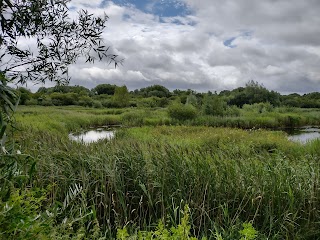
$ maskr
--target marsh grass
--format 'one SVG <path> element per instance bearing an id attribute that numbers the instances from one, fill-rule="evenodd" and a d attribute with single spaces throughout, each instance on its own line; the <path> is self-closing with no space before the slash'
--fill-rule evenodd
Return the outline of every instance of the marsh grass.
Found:
<path id="1" fill-rule="evenodd" d="M 58 107 L 47 107 L 38 106 L 34 107 L 21 107 L 17 115 L 16 116 L 17 126 L 23 128 L 24 130 L 28 128 L 29 129 L 39 130 L 41 132 L 53 132 L 59 134 L 67 135 L 69 132 L 82 129 L 86 129 L 90 127 L 99 126 L 112 125 L 116 125 L 120 124 L 120 119 L 119 114 L 109 114 L 99 109 L 95 110 L 93 115 L 93 110 L 89 108 L 77 107 L 64 108 Z"/>
<path id="2" fill-rule="evenodd" d="M 212 116 L 199 114 L 192 119 L 176 119 L 169 116 L 167 109 L 163 108 L 134 108 L 112 109 L 97 109 L 73 106 L 65 107 L 21 106 L 17 118 L 19 122 L 24 122 L 24 125 L 32 126 L 42 130 L 47 130 L 59 132 L 64 130 L 71 131 L 77 130 L 91 126 L 112 125 L 121 125 L 130 127 L 139 126 L 154 126 L 171 125 L 225 127 L 248 129 L 258 128 L 269 129 L 290 128 L 299 127 L 307 125 L 320 125 L 320 111 L 317 109 L 275 108 L 273 111 L 260 113 L 252 110 L 244 109 L 239 109 L 239 115 L 235 116 Z"/>
<path id="3" fill-rule="evenodd" d="M 78 219 L 80 213 L 93 212 L 105 236 L 115 236 L 116 230 L 125 226 L 135 229 L 148 230 L 161 219 L 167 219 L 172 225 L 177 225 L 181 216 L 181 210 L 186 203 L 190 206 L 191 235 L 198 237 L 205 236 L 214 240 L 217 233 L 224 239 L 239 239 L 242 223 L 250 221 L 259 232 L 260 239 L 314 239 L 320 236 L 319 230 L 320 208 L 320 191 L 319 140 L 304 145 L 288 141 L 284 133 L 259 130 L 246 131 L 238 129 L 224 128 L 175 126 L 142 127 L 119 130 L 113 141 L 101 141 L 86 146 L 79 143 L 69 141 L 66 136 L 67 132 L 94 125 L 102 125 L 118 123 L 122 121 L 131 122 L 130 110 L 120 115 L 89 114 L 83 109 L 25 108 L 20 111 L 17 120 L 24 132 L 20 135 L 17 143 L 22 151 L 33 156 L 36 162 L 36 177 L 31 186 L 41 188 L 52 186 L 48 195 L 48 201 L 53 205 L 63 205 L 70 194 L 70 189 L 80 189 L 68 203 L 64 211 L 56 220 L 56 224 L 62 223 L 64 219 Z M 143 124 L 156 116 L 158 109 L 142 116 Z M 160 109 L 160 119 L 165 117 L 165 113 Z M 243 124 L 247 124 L 247 120 L 243 119 Z"/>

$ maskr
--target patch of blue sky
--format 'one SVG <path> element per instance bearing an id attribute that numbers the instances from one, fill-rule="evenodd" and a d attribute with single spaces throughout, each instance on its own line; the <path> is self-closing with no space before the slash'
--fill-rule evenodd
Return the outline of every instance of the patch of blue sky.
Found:
<path id="1" fill-rule="evenodd" d="M 153 13 L 162 17 L 166 17 L 185 16 L 191 14 L 191 11 L 185 3 L 178 1 L 170 0 L 172 1 L 169 0 L 165 1 L 156 1 L 156 3 L 157 4 L 153 5 Z"/>
<path id="2" fill-rule="evenodd" d="M 122 6 L 128 6 L 132 5 L 134 6 L 138 9 L 142 10 L 146 7 L 144 6 L 150 1 L 134 0 L 111 0 L 113 1 L 108 0 L 104 0 L 101 2 L 101 6 L 105 6 L 106 5 L 110 2 L 112 2 L 117 5 Z"/>
<path id="3" fill-rule="evenodd" d="M 113 0 L 112 2 L 115 4 L 122 6 L 133 6 L 140 10 L 144 12 L 153 14 L 162 17 L 166 17 L 185 16 L 191 14 L 191 10 L 187 5 L 187 4 L 181 1 L 177 0 Z M 101 3 L 101 7 L 105 6 L 107 4 L 112 1 L 107 0 L 103 0 Z"/>
<path id="4" fill-rule="evenodd" d="M 240 37 L 245 38 L 251 38 L 254 32 L 252 31 L 244 30 L 237 36 L 226 39 L 223 43 L 226 47 L 232 48 L 236 48 L 238 46 L 234 44 L 232 44 L 234 40 L 235 40 Z"/>
<path id="5" fill-rule="evenodd" d="M 230 38 L 224 41 L 223 44 L 227 47 L 231 48 L 235 48 L 236 46 L 237 45 L 232 45 L 232 42 L 238 37 L 234 37 Z"/>
<path id="6" fill-rule="evenodd" d="M 250 30 L 246 30 L 242 31 L 241 37 L 242 36 L 247 37 L 251 37 L 252 36 L 254 32 Z"/>
<path id="7" fill-rule="evenodd" d="M 179 25 L 187 25 L 192 26 L 192 27 L 197 25 L 197 22 L 192 20 L 191 18 L 178 16 L 176 17 L 160 17 L 159 20 L 162 23 L 169 23 Z"/>

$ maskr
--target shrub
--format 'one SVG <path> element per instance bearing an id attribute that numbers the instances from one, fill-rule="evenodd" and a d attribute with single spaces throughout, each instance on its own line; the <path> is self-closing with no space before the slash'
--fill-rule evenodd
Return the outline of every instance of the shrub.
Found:
<path id="1" fill-rule="evenodd" d="M 187 98 L 186 100 L 186 104 L 189 104 L 194 106 L 197 107 L 198 103 L 197 97 L 194 95 L 190 94 Z"/>
<path id="2" fill-rule="evenodd" d="M 204 99 L 204 101 L 202 107 L 203 112 L 205 115 L 222 116 L 226 113 L 225 112 L 227 105 L 225 101 L 223 101 L 221 97 L 215 95 L 213 96 L 206 96 Z"/>
<path id="3" fill-rule="evenodd" d="M 38 105 L 47 106 L 53 106 L 54 105 L 52 101 L 50 100 L 52 99 L 44 99 L 38 103 L 40 104 Z"/>
<path id="4" fill-rule="evenodd" d="M 125 106 L 118 102 L 113 99 L 106 99 L 102 101 L 102 103 L 103 107 L 110 108 L 119 108 L 128 107 L 129 105 L 129 101 L 128 104 Z"/>
<path id="5" fill-rule="evenodd" d="M 198 238 L 191 236 L 191 231 L 190 233 L 191 228 L 189 220 L 189 207 L 186 205 L 183 212 L 183 218 L 181 219 L 181 223 L 176 227 L 167 228 L 163 222 L 164 221 L 159 221 L 158 225 L 155 231 L 139 231 L 137 235 L 130 236 L 126 228 L 120 229 L 118 229 L 117 234 L 117 240 L 137 239 L 138 240 L 151 239 L 149 240 L 156 239 L 169 239 L 198 240 Z M 206 239 L 207 238 L 203 237 L 202 240 Z"/>
<path id="6" fill-rule="evenodd" d="M 144 114 L 140 112 L 136 112 L 136 111 L 134 112 L 128 112 L 123 114 L 122 117 L 122 123 L 129 126 L 142 126 L 144 121 Z"/>
<path id="7" fill-rule="evenodd" d="M 101 102 L 99 101 L 94 101 L 93 103 L 93 107 L 96 108 L 102 108 L 103 107 Z"/>
<path id="8" fill-rule="evenodd" d="M 93 100 L 88 96 L 82 96 L 79 98 L 78 105 L 88 107 L 92 107 L 93 105 Z"/>
<path id="9" fill-rule="evenodd" d="M 39 102 L 35 99 L 31 99 L 26 101 L 25 105 L 37 105 L 38 103 Z"/>
<path id="10" fill-rule="evenodd" d="M 187 105 L 177 103 L 172 105 L 168 107 L 168 113 L 171 118 L 176 119 L 182 121 L 186 120 L 193 119 L 197 116 L 198 113 L 196 108 L 193 106 L 189 104 Z"/>
<path id="11" fill-rule="evenodd" d="M 266 102 L 267 103 L 259 103 L 249 104 L 245 104 L 243 105 L 243 109 L 246 111 L 257 113 L 273 112 L 271 111 L 273 111 L 273 107 L 270 103 Z"/>
<path id="12" fill-rule="evenodd" d="M 124 107 L 128 106 L 130 98 L 130 96 L 128 90 L 126 86 L 121 86 L 123 87 L 116 87 L 115 90 L 113 98 L 113 102 L 120 107 Z"/>
<path id="13" fill-rule="evenodd" d="M 162 108 L 167 106 L 169 103 L 169 99 L 164 97 L 163 98 L 155 97 L 149 97 L 147 98 L 142 98 L 137 100 L 136 105 L 136 106 L 141 107 L 151 108 L 162 107 Z"/>
<path id="14" fill-rule="evenodd" d="M 229 106 L 227 107 L 225 112 L 225 116 L 232 116 L 239 117 L 240 115 L 240 110 L 237 106 L 233 105 L 234 106 Z"/>

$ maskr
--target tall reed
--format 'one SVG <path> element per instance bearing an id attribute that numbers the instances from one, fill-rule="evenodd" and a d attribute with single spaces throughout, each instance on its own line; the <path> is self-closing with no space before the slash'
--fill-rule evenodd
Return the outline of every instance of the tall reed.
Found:
<path id="1" fill-rule="evenodd" d="M 22 151 L 34 156 L 37 163 L 37 176 L 33 186 L 40 187 L 53 186 L 49 195 L 51 203 L 64 202 L 72 186 L 77 185 L 81 191 L 69 205 L 64 215 L 69 218 L 78 214 L 81 209 L 93 210 L 100 224 L 111 237 L 119 227 L 128 226 L 145 230 L 161 218 L 177 224 L 180 217 L 180 210 L 187 203 L 191 210 L 192 233 L 197 236 L 206 235 L 213 239 L 211 232 L 218 231 L 226 239 L 236 238 L 238 231 L 236 227 L 247 221 L 251 221 L 262 237 L 270 239 L 290 239 L 305 238 L 314 239 L 320 236 L 319 228 L 320 207 L 320 190 L 319 141 L 305 146 L 288 141 L 283 133 L 258 130 L 252 131 L 225 128 L 187 127 L 145 127 L 120 130 L 113 141 L 102 141 L 86 146 L 69 140 L 61 135 L 51 131 L 40 132 L 31 128 L 25 131 L 23 141 L 19 142 Z"/>

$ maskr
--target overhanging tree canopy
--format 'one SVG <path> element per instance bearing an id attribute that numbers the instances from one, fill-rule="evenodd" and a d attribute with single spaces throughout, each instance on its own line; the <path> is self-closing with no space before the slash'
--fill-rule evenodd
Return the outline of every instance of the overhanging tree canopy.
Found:
<path id="1" fill-rule="evenodd" d="M 116 55 L 109 53 L 109 47 L 104 45 L 101 36 L 107 20 L 108 16 L 97 17 L 84 10 L 79 10 L 77 18 L 71 19 L 67 5 L 70 0 L 0 0 L 0 72 L 6 77 L 7 81 L 18 83 L 26 83 L 27 80 L 37 82 L 54 81 L 59 84 L 69 82 L 68 66 L 73 63 L 81 56 L 85 57 L 87 62 L 93 62 L 97 60 L 107 59 L 109 63 L 114 63 L 116 67 L 121 61 L 118 60 Z M 33 42 L 29 49 L 22 45 L 25 41 Z"/>
<path id="2" fill-rule="evenodd" d="M 103 45 L 102 34 L 108 19 L 106 15 L 99 17 L 90 14 L 85 10 L 78 11 L 78 17 L 70 18 L 67 5 L 70 0 L 0 0 L 0 148 L 0 152 L 7 153 L 4 147 L 6 137 L 5 133 L 7 125 L 11 122 L 11 117 L 18 102 L 18 96 L 11 88 L 7 86 L 7 82 L 25 84 L 28 80 L 36 83 L 49 81 L 53 81 L 59 84 L 69 83 L 68 66 L 76 62 L 80 57 L 84 57 L 88 63 L 97 60 L 107 59 L 107 62 L 117 64 L 121 63 L 114 54 L 109 53 L 109 47 Z"/>

